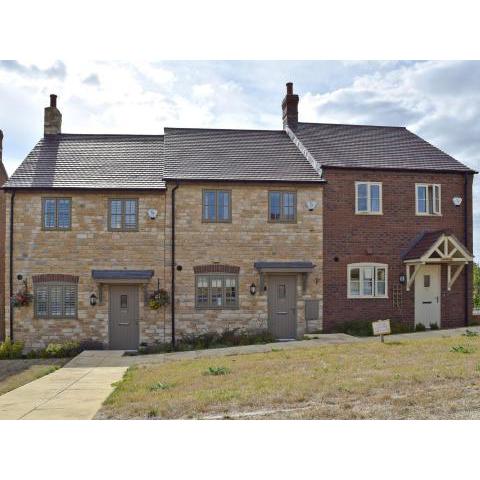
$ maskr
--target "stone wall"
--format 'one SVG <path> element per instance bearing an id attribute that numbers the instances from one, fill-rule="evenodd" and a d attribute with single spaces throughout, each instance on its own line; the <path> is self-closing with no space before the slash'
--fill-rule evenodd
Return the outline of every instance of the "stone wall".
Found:
<path id="1" fill-rule="evenodd" d="M 94 307 L 90 306 L 89 298 L 92 293 L 99 294 L 99 288 L 91 276 L 91 269 L 154 269 L 155 275 L 148 287 L 149 292 L 156 288 L 158 278 L 163 289 L 166 281 L 164 263 L 165 193 L 157 192 L 55 191 L 54 196 L 72 197 L 72 227 L 70 231 L 44 231 L 41 227 L 41 196 L 51 196 L 52 192 L 17 191 L 14 203 L 14 293 L 23 285 L 17 279 L 18 273 L 27 278 L 28 288 L 32 291 L 32 275 L 54 273 L 75 275 L 79 277 L 78 294 L 78 319 L 33 319 L 33 305 L 14 309 L 14 340 L 23 340 L 28 348 L 45 346 L 48 342 L 69 339 L 90 339 L 108 343 L 108 288 L 103 289 L 103 303 Z M 109 232 L 107 224 L 108 198 L 121 198 L 125 196 L 139 198 L 139 232 Z M 164 339 L 165 308 L 155 311 L 144 305 L 143 289 L 139 285 L 140 311 L 140 341 L 152 342 Z M 149 219 L 147 213 L 148 208 L 156 208 L 159 214 L 155 220 Z M 5 281 L 7 298 L 9 293 L 8 281 L 8 261 Z M 7 194 L 7 223 L 9 219 L 10 194 Z M 9 318 L 9 308 L 7 304 L 5 318 Z M 7 320 L 7 336 L 9 331 Z"/>
<path id="2" fill-rule="evenodd" d="M 254 270 L 254 261 L 311 261 L 317 266 L 309 276 L 306 291 L 302 289 L 301 274 L 297 280 L 297 333 L 299 337 L 305 332 L 304 303 L 306 299 L 320 299 L 320 316 L 322 309 L 322 185 L 299 185 L 256 183 L 181 183 L 176 192 L 176 267 L 181 267 L 181 271 L 176 270 L 176 327 L 178 335 L 189 332 L 220 331 L 229 328 L 257 329 L 267 327 L 267 293 L 258 291 L 256 295 L 251 295 L 249 290 L 250 284 L 255 283 L 259 291 L 260 281 L 258 272 Z M 194 266 L 223 264 L 240 267 L 239 280 L 239 308 L 235 310 L 196 310 Z M 205 188 L 230 190 L 232 201 L 232 223 L 202 223 L 202 192 Z M 295 190 L 297 194 L 297 222 L 292 224 L 268 222 L 268 190 Z M 171 183 L 167 192 L 167 223 L 171 224 Z M 305 205 L 307 200 L 316 200 L 318 206 L 309 212 Z M 167 258 L 166 265 L 170 265 L 170 235 L 166 238 Z M 321 327 L 321 318 L 316 324 L 312 322 L 309 327 L 312 331 Z M 268 289 L 268 276 L 265 283 Z"/>

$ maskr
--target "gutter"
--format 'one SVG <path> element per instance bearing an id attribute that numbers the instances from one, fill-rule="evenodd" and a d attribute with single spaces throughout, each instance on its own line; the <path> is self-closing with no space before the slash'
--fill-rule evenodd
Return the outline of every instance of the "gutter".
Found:
<path id="1" fill-rule="evenodd" d="M 10 339 L 12 343 L 14 340 L 13 326 L 14 322 L 14 309 L 11 303 L 11 299 L 13 296 L 13 240 L 14 218 L 14 210 L 15 190 L 13 190 L 11 194 L 10 207 L 10 221 L 9 244 L 9 286 L 10 292 L 9 303 L 9 308 L 10 316 L 9 314 L 10 328 Z"/>
<path id="2" fill-rule="evenodd" d="M 174 351 L 176 346 L 175 327 L 175 262 L 175 197 L 175 193 L 179 186 L 178 180 L 176 184 L 172 191 L 172 196 L 171 213 L 172 217 L 171 244 L 171 338 L 172 348 Z"/>

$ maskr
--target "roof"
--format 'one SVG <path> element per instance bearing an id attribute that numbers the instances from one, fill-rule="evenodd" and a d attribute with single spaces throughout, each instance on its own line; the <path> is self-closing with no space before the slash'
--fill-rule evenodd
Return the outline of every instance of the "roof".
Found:
<path id="1" fill-rule="evenodd" d="M 99 189 L 164 189 L 163 172 L 163 135 L 111 135 L 59 134 L 57 135 L 48 135 L 41 139 L 4 186 L 18 188 L 90 188 Z"/>
<path id="2" fill-rule="evenodd" d="M 445 230 L 436 230 L 438 231 L 422 232 L 413 243 L 405 255 L 403 255 L 403 260 L 407 260 L 421 258 L 432 246 L 441 236 L 445 234 L 449 235 L 449 232 Z"/>
<path id="3" fill-rule="evenodd" d="M 241 130 L 165 128 L 165 175 L 166 179 L 267 181 L 308 182 L 323 182 L 321 178 L 283 130 Z"/>
<path id="4" fill-rule="evenodd" d="M 119 280 L 126 280 L 124 279 L 133 280 L 148 280 L 152 278 L 154 274 L 154 270 L 92 270 L 92 278 L 96 280 L 110 280 L 114 279 Z"/>
<path id="5" fill-rule="evenodd" d="M 305 271 L 305 272 L 313 270 L 315 266 L 312 262 L 296 261 L 289 262 L 267 261 L 260 261 L 254 263 L 254 269 L 261 271 L 269 271 L 273 270 L 284 271 L 299 271 L 297 272 Z"/>
<path id="6" fill-rule="evenodd" d="M 304 123 L 300 122 L 295 134 L 322 167 L 418 170 L 472 172 L 474 171 L 445 153 L 403 127 L 369 126 L 319 123 Z"/>
<path id="7" fill-rule="evenodd" d="M 468 250 L 466 246 L 461 242 L 448 230 L 438 230 L 434 231 L 427 231 L 423 232 L 415 239 L 410 247 L 402 257 L 404 261 L 421 259 L 434 245 L 443 235 L 454 241 L 458 250 L 469 257 L 473 257 L 472 253 Z"/>

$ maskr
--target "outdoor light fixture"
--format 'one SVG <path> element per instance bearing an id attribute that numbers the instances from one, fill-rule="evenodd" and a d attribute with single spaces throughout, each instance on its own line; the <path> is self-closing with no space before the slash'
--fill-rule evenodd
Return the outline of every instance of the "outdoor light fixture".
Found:
<path id="1" fill-rule="evenodd" d="M 457 196 L 452 198 L 453 204 L 456 206 L 460 206 L 462 202 L 462 198 Z"/>
<path id="2" fill-rule="evenodd" d="M 252 283 L 250 286 L 249 290 L 250 290 L 251 295 L 255 295 L 256 291 L 256 287 L 255 283 Z"/>
<path id="3" fill-rule="evenodd" d="M 95 293 L 92 293 L 90 296 L 90 304 L 91 306 L 95 306 L 97 302 L 97 297 Z"/>
<path id="4" fill-rule="evenodd" d="M 406 278 L 404 274 L 401 274 L 399 277 L 399 282 L 402 284 L 404 284 L 406 280 Z"/>

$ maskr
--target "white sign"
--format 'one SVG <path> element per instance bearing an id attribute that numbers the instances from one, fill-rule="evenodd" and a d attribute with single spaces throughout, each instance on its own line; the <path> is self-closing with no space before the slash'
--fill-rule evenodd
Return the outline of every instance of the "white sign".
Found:
<path id="1" fill-rule="evenodd" d="M 383 335 L 387 335 L 391 334 L 390 320 L 386 319 L 388 320 L 381 320 L 374 322 L 372 322 L 373 332 L 374 336 Z"/>

